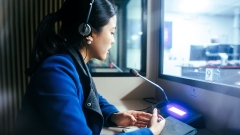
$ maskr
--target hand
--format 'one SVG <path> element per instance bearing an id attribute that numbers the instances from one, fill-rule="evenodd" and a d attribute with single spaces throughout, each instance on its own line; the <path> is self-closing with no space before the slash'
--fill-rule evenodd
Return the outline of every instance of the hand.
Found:
<path id="1" fill-rule="evenodd" d="M 112 122 L 113 122 L 119 126 L 133 126 L 142 127 L 146 127 L 146 126 L 149 122 L 149 121 L 152 116 L 153 115 L 145 112 L 137 111 L 130 110 L 130 111 L 121 112 L 117 113 L 114 113 L 111 117 Z"/>
<path id="2" fill-rule="evenodd" d="M 152 131 L 154 135 L 159 135 L 163 129 L 165 125 L 166 120 L 160 115 L 159 115 L 157 110 L 155 107 L 153 110 L 152 118 L 151 118 L 148 126 L 151 131 Z"/>

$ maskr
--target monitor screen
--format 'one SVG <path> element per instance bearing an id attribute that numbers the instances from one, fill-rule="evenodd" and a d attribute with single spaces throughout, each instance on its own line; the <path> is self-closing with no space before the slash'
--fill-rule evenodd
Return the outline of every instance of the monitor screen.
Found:
<path id="1" fill-rule="evenodd" d="M 206 51 L 205 47 L 202 45 L 191 45 L 190 48 L 190 61 L 205 61 L 206 59 L 205 51 Z"/>

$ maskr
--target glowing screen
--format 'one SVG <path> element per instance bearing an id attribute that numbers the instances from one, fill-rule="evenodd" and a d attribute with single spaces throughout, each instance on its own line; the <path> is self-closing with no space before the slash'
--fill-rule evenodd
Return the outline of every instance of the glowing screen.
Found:
<path id="1" fill-rule="evenodd" d="M 173 107 L 172 107 L 167 110 L 169 110 L 181 116 L 182 116 L 187 113 L 177 108 Z"/>

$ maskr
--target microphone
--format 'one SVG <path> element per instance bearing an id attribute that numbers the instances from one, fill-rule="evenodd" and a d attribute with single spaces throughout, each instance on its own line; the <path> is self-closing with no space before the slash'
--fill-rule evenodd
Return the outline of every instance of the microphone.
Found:
<path id="1" fill-rule="evenodd" d="M 136 76 L 140 77 L 149 82 L 161 90 L 163 93 L 166 101 L 169 102 L 169 101 L 164 90 L 158 85 L 146 78 L 139 74 L 136 70 L 132 69 L 130 69 L 130 73 Z"/>
<path id="2" fill-rule="evenodd" d="M 205 128 L 204 120 L 202 114 L 200 114 L 194 111 L 187 108 L 183 107 L 177 103 L 170 102 L 167 97 L 165 92 L 161 87 L 144 77 L 139 74 L 136 70 L 132 69 L 130 69 L 130 73 L 134 75 L 142 78 L 149 82 L 158 88 L 163 92 L 166 101 L 160 102 L 151 106 L 152 107 L 147 108 L 147 111 L 152 113 L 153 109 L 154 108 L 158 108 L 159 112 L 158 113 L 164 117 L 172 116 L 172 117 L 189 125 L 196 128 Z"/>
<path id="3" fill-rule="evenodd" d="M 111 68 L 115 67 L 118 71 L 123 72 L 118 66 L 113 63 L 115 62 L 110 62 L 110 68 Z"/>

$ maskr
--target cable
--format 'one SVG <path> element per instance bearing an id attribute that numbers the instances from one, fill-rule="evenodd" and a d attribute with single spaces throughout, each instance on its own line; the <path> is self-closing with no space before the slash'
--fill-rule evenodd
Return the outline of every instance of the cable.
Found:
<path id="1" fill-rule="evenodd" d="M 156 102 L 149 101 L 149 99 L 155 100 L 155 98 L 151 97 L 147 97 L 142 99 L 145 100 L 143 101 L 150 103 L 156 104 Z"/>
<path id="2" fill-rule="evenodd" d="M 156 102 L 149 101 L 149 99 L 155 100 L 155 98 L 153 97 L 146 97 L 142 99 L 144 100 L 144 101 L 149 103 L 156 104 Z M 134 111 L 144 111 L 150 108 L 151 107 L 153 106 L 151 105 L 152 106 L 148 106 L 147 108 L 136 110 Z"/>
<path id="3" fill-rule="evenodd" d="M 150 106 L 144 109 L 136 110 L 134 111 L 142 111 L 146 110 L 151 107 L 153 106 Z"/>

